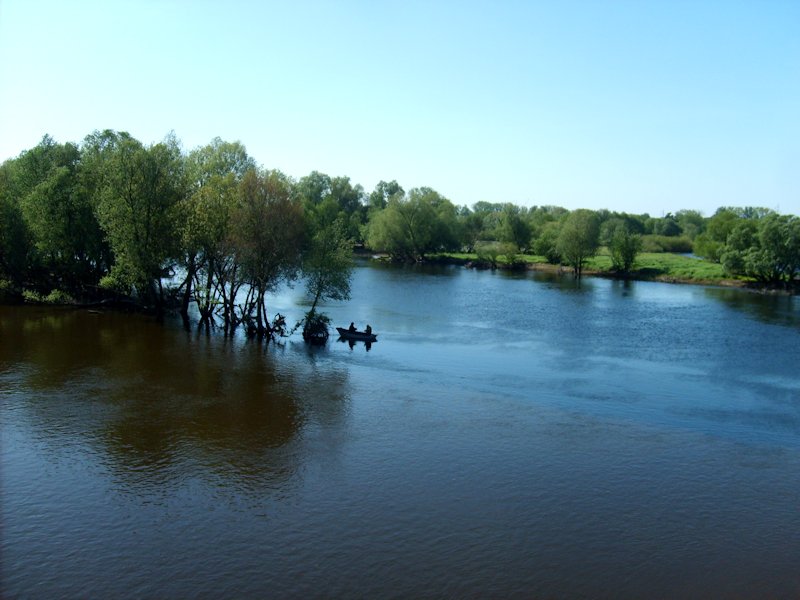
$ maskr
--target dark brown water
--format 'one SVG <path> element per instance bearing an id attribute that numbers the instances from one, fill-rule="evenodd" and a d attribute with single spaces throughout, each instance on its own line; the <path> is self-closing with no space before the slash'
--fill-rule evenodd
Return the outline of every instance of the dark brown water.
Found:
<path id="1" fill-rule="evenodd" d="M 800 309 L 795 300 L 708 288 L 587 280 L 583 284 L 452 268 L 420 270 L 362 266 L 356 270 L 353 301 L 326 307 L 336 323 L 372 324 L 380 340 L 369 349 L 332 341 L 325 349 L 309 349 L 297 338 L 270 346 L 184 331 L 178 323 L 157 324 L 136 316 L 0 306 L 0 542 L 0 589 L 9 598 L 218 597 L 800 597 Z M 299 291 L 286 290 L 273 306 L 295 320 L 302 311 Z"/>

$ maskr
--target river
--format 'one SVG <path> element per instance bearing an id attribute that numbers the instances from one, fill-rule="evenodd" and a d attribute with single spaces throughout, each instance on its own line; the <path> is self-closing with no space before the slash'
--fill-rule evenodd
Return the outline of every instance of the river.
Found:
<path id="1" fill-rule="evenodd" d="M 581 283 L 542 274 L 477 271 L 456 267 L 398 267 L 361 263 L 354 272 L 352 300 L 323 307 L 336 324 L 372 325 L 379 338 L 370 348 L 331 340 L 322 348 L 307 347 L 297 334 L 277 345 L 184 330 L 178 320 L 159 324 L 143 316 L 31 307 L 0 307 L 0 596 L 11 598 L 479 597 L 748 598 L 800 597 L 800 305 L 797 298 L 764 296 L 737 290 L 586 278 Z M 269 307 L 295 321 L 304 310 L 301 288 L 283 290 Z"/>

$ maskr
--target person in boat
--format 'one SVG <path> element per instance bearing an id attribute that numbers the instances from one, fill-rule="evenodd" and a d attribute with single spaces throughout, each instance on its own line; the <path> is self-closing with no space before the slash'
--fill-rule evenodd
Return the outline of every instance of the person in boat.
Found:
<path id="1" fill-rule="evenodd" d="M 372 331 L 371 325 L 368 324 L 365 329 L 365 333 L 368 335 L 369 335 L 373 332 Z"/>
<path id="2" fill-rule="evenodd" d="M 355 332 L 356 332 L 356 328 L 353 321 L 352 323 L 351 321 L 350 327 L 349 325 L 348 331 L 352 333 Z"/>

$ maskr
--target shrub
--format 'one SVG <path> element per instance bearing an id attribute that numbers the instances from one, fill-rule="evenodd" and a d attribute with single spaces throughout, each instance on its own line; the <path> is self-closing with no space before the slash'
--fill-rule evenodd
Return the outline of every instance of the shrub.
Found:
<path id="1" fill-rule="evenodd" d="M 23 290 L 22 295 L 24 302 L 34 304 L 40 304 L 44 302 L 43 296 L 39 293 L 33 290 Z"/>
<path id="2" fill-rule="evenodd" d="M 43 298 L 43 302 L 47 304 L 74 304 L 75 302 L 73 298 L 68 294 L 62 290 L 54 289 L 47 296 Z"/>
<path id="3" fill-rule="evenodd" d="M 686 237 L 674 237 L 659 235 L 644 235 L 642 238 L 642 251 L 652 253 L 690 253 L 694 250 L 691 240 Z"/>

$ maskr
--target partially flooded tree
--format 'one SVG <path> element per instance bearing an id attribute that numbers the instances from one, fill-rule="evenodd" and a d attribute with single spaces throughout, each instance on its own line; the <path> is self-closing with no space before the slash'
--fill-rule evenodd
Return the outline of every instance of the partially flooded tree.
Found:
<path id="1" fill-rule="evenodd" d="M 318 303 L 330 300 L 348 300 L 350 296 L 350 283 L 353 266 L 352 250 L 353 244 L 346 232 L 346 224 L 338 220 L 318 230 L 312 238 L 303 266 L 303 271 L 306 278 L 306 293 L 313 301 L 303 320 L 303 336 L 306 341 L 313 342 L 327 340 L 329 320 L 325 314 L 317 312 Z"/>
<path id="2" fill-rule="evenodd" d="M 225 241 L 229 234 L 231 213 L 237 202 L 240 183 L 247 171 L 255 168 L 255 163 L 248 155 L 243 145 L 238 142 L 225 142 L 216 137 L 210 144 L 193 150 L 187 158 L 187 179 L 189 183 L 189 195 L 185 203 L 181 230 L 182 240 L 182 262 L 185 273 L 181 306 L 181 314 L 187 319 L 189 306 L 193 293 L 203 323 L 210 324 L 215 309 L 224 293 L 226 277 Z"/>
<path id="3" fill-rule="evenodd" d="M 233 215 L 232 226 L 232 243 L 241 267 L 242 276 L 249 286 L 240 317 L 247 324 L 248 332 L 261 338 L 274 334 L 267 317 L 266 295 L 283 282 L 295 279 L 300 267 L 305 230 L 302 204 L 295 198 L 290 179 L 278 170 L 264 171 L 249 170 L 245 175 L 240 186 L 239 202 Z"/>

